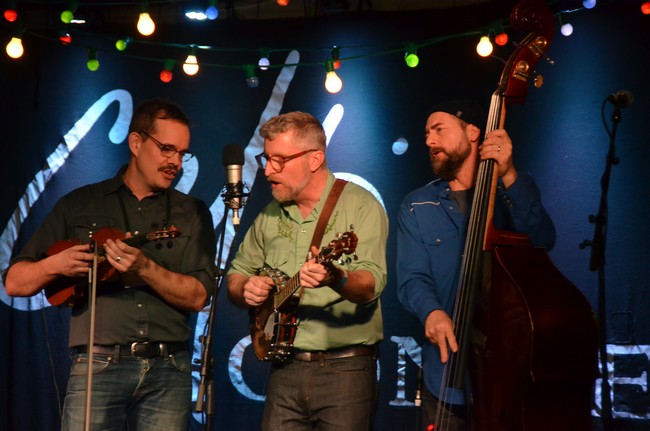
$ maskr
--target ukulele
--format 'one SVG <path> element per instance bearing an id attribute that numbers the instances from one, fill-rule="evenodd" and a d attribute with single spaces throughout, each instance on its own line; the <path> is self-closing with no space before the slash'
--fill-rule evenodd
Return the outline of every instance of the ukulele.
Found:
<path id="1" fill-rule="evenodd" d="M 86 286 L 82 277 L 71 277 L 61 276 L 44 287 L 45 296 L 50 304 L 54 306 L 72 306 L 80 304 L 86 298 Z M 91 240 L 97 244 L 105 244 L 108 239 L 120 239 L 129 246 L 139 247 L 148 242 L 175 238 L 181 234 L 180 229 L 172 225 L 169 229 L 154 231 L 147 234 L 124 239 L 122 232 L 117 229 L 104 227 L 92 234 Z M 106 260 L 97 267 L 97 282 L 114 281 L 119 277 L 116 271 Z M 72 239 L 55 242 L 47 251 L 47 256 L 51 256 L 61 252 L 73 246 L 81 244 L 81 240 Z M 106 256 L 105 248 L 101 247 L 95 251 L 99 257 Z"/>

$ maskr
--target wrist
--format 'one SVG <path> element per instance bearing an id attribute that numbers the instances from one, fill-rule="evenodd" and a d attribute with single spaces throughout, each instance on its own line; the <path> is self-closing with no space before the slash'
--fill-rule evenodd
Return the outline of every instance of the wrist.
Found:
<path id="1" fill-rule="evenodd" d="M 341 268 L 340 273 L 340 275 L 335 281 L 332 285 L 331 288 L 337 292 L 341 290 L 348 280 L 348 275 L 349 275 L 347 270 Z"/>

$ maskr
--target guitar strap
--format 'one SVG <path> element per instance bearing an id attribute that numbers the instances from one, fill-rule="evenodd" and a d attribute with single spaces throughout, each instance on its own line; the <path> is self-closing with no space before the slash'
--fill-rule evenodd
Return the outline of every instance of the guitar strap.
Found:
<path id="1" fill-rule="evenodd" d="M 340 179 L 336 179 L 336 180 L 330 191 L 317 223 L 312 239 L 308 256 L 312 245 L 319 249 L 324 233 L 325 229 L 338 200 L 343 190 L 347 183 L 347 181 Z M 300 299 L 305 288 L 302 285 L 299 294 Z"/>
<path id="2" fill-rule="evenodd" d="M 337 178 L 329 194 L 326 202 L 320 215 L 312 238 L 311 245 L 319 248 L 323 237 L 326 225 L 330 218 L 334 208 L 343 190 L 347 183 L 348 182 Z"/>

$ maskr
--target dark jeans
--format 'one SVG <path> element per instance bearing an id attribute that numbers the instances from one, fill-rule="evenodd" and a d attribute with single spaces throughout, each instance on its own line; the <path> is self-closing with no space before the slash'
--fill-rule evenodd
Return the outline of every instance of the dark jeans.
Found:
<path id="1" fill-rule="evenodd" d="M 126 356 L 120 357 L 118 363 L 108 360 L 106 355 L 93 354 L 93 370 L 91 396 L 90 431 L 101 431 L 135 430 L 140 431 L 176 431 L 188 429 L 192 387 L 190 357 L 188 352 L 180 352 L 165 358 L 160 357 L 139 359 Z M 87 354 L 74 355 L 65 401 L 62 430 L 67 431 L 83 430 L 86 413 Z"/>
<path id="2" fill-rule="evenodd" d="M 376 372 L 376 358 L 371 356 L 357 356 L 341 359 L 330 359 L 311 362 L 302 362 L 294 360 L 285 365 L 271 367 L 262 426 L 263 431 L 297 431 L 301 430 L 338 431 L 363 431 L 372 429 L 372 420 L 376 404 L 377 377 Z"/>
<path id="3" fill-rule="evenodd" d="M 449 408 L 444 407 L 437 418 L 438 406 L 438 399 L 431 394 L 428 390 L 425 390 L 422 399 L 422 431 L 431 431 L 430 425 L 435 424 L 435 431 L 467 431 L 471 429 L 466 418 L 466 410 L 464 406 L 453 406 Z"/>

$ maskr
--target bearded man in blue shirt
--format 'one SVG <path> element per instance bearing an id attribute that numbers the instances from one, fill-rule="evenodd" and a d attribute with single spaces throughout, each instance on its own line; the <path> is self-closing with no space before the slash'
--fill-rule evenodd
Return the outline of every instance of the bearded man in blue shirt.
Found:
<path id="1" fill-rule="evenodd" d="M 451 317 L 456 297 L 473 191 L 480 161 L 493 158 L 498 178 L 497 195 L 495 201 L 493 220 L 495 227 L 529 235 L 532 244 L 550 249 L 555 243 L 555 231 L 552 221 L 541 203 L 540 192 L 533 179 L 527 174 L 516 170 L 512 157 L 512 143 L 506 131 L 499 129 L 488 132 L 481 143 L 481 126 L 485 124 L 480 106 L 474 101 L 459 100 L 440 103 L 431 109 L 426 121 L 425 134 L 433 171 L 439 178 L 411 192 L 404 198 L 398 213 L 398 245 L 397 262 L 398 298 L 407 311 L 415 315 L 423 325 L 426 339 L 422 347 L 423 377 L 425 388 L 423 396 L 423 429 L 427 429 L 438 413 L 449 418 L 449 430 L 468 430 L 468 420 L 463 389 L 445 388 L 442 383 L 444 367 L 451 353 L 459 350 Z M 445 391 L 445 411 L 437 412 L 439 394 Z"/>

